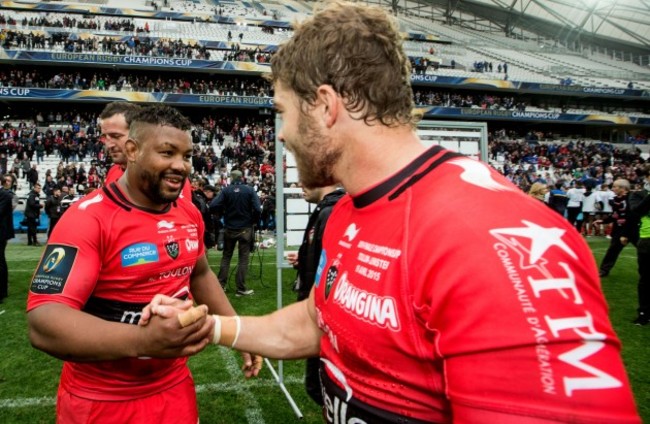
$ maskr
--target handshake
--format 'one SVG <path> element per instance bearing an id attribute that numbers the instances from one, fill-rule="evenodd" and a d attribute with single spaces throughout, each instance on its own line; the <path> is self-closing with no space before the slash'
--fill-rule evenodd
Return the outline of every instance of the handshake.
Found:
<path id="1" fill-rule="evenodd" d="M 199 305 L 194 307 L 192 302 L 188 300 L 185 301 L 159 294 L 155 296 L 149 304 L 143 309 L 141 318 L 138 325 L 142 326 L 146 326 L 153 316 L 159 316 L 165 318 L 172 318 L 175 314 L 181 328 L 185 328 L 203 319 L 214 320 L 214 327 L 211 340 L 212 344 L 226 346 L 232 348 L 236 348 L 236 344 L 241 330 L 241 320 L 239 316 L 232 316 L 208 315 L 208 309 L 207 305 Z M 242 369 L 247 377 L 256 376 L 262 368 L 263 358 L 259 355 L 251 355 L 243 352 L 244 362 Z"/>

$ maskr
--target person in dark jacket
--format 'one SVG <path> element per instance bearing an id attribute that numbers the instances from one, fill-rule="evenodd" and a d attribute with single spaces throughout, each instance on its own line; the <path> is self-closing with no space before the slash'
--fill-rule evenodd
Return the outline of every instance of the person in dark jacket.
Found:
<path id="1" fill-rule="evenodd" d="M 647 190 L 629 192 L 628 199 L 630 203 L 630 207 L 629 211 L 620 241 L 623 246 L 636 242 L 637 254 L 637 259 L 639 278 L 637 286 L 638 305 L 637 312 L 637 318 L 632 322 L 636 325 L 643 326 L 650 324 L 650 195 Z M 636 174 L 644 177 L 646 184 L 650 184 L 650 163 L 636 170 Z M 642 200 L 639 199 L 643 196 Z"/>
<path id="2" fill-rule="evenodd" d="M 297 253 L 291 252 L 287 254 L 287 259 L 298 272 L 295 288 L 298 294 L 297 300 L 301 301 L 308 298 L 313 285 L 322 250 L 322 241 L 327 221 L 335 205 L 345 192 L 335 185 L 311 189 L 303 188 L 303 196 L 307 202 L 317 204 L 309 219 L 304 235 L 302 243 Z M 323 400 L 319 377 L 320 357 L 306 359 L 305 382 L 305 388 L 308 394 L 318 405 L 323 406 Z"/>
<path id="3" fill-rule="evenodd" d="M 2 177 L 3 184 L 0 188 L 0 304 L 8 295 L 8 267 L 5 254 L 8 240 L 15 237 L 13 221 L 13 214 L 14 204 L 13 200 L 15 195 L 11 192 L 9 188 L 13 182 L 11 177 Z"/>
<path id="4" fill-rule="evenodd" d="M 58 186 L 53 189 L 52 195 L 48 197 L 45 203 L 45 213 L 49 218 L 48 239 L 56 225 L 62 214 L 61 201 L 61 190 Z"/>
<path id="5" fill-rule="evenodd" d="M 567 192 L 564 190 L 562 181 L 558 181 L 555 185 L 555 188 L 550 191 L 549 196 L 548 205 L 553 209 L 559 213 L 560 215 L 564 216 L 567 208 L 568 201 Z"/>
<path id="6" fill-rule="evenodd" d="M 210 205 L 211 211 L 223 218 L 225 230 L 224 237 L 224 249 L 219 271 L 218 278 L 224 289 L 228 279 L 231 261 L 235 246 L 238 245 L 238 266 L 236 278 L 237 296 L 253 295 L 254 291 L 246 288 L 245 282 L 251 249 L 254 239 L 254 225 L 260 220 L 261 208 L 259 197 L 255 191 L 243 181 L 243 173 L 234 169 L 231 173 L 231 184 L 223 189 L 218 196 Z"/>
<path id="7" fill-rule="evenodd" d="M 51 175 L 47 175 L 44 183 L 42 189 L 45 196 L 49 198 L 53 194 L 54 190 L 58 185 Z"/>
<path id="8" fill-rule="evenodd" d="M 37 165 L 33 165 L 27 172 L 27 177 L 26 177 L 30 187 L 31 190 L 38 181 L 38 174 Z"/>
<path id="9" fill-rule="evenodd" d="M 611 239 L 609 247 L 604 257 L 600 266 L 599 274 L 600 278 L 607 277 L 614 266 L 619 255 L 625 246 L 621 243 L 620 239 L 623 235 L 623 231 L 625 227 L 630 208 L 630 204 L 628 199 L 630 188 L 629 180 L 619 179 L 613 182 L 612 188 L 616 196 L 609 201 L 613 212 L 602 221 L 595 221 L 594 224 L 599 223 L 607 224 L 612 223 Z"/>
<path id="10" fill-rule="evenodd" d="M 208 205 L 216 198 L 218 191 L 215 186 L 209 185 L 204 185 L 201 189 L 205 199 L 207 213 L 202 215 L 205 223 L 204 242 L 207 248 L 211 248 L 217 245 L 217 240 L 220 224 L 217 216 L 210 212 Z"/>
<path id="11" fill-rule="evenodd" d="M 41 208 L 43 207 L 39 200 L 41 191 L 41 185 L 37 182 L 33 187 L 31 192 L 29 193 L 26 204 L 24 214 L 27 226 L 28 245 L 41 246 L 37 239 L 37 227 Z"/>

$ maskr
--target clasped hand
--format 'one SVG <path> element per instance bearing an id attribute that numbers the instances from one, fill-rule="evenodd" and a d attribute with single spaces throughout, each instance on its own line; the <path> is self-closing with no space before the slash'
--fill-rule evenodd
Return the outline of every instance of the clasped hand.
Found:
<path id="1" fill-rule="evenodd" d="M 192 300 L 183 300 L 159 294 L 158 293 L 152 300 L 143 310 L 138 326 L 146 326 L 153 320 L 157 319 L 174 320 L 176 329 L 173 331 L 182 332 L 188 329 L 193 329 L 193 332 L 198 332 L 196 336 L 191 338 L 194 342 L 200 333 L 201 337 L 200 342 L 191 346 L 187 346 L 188 350 L 193 351 L 191 354 L 197 353 L 204 349 L 207 344 L 213 339 L 215 321 L 213 316 L 204 314 L 196 321 L 183 328 L 177 316 L 189 310 L 194 306 Z M 263 359 L 260 355 L 255 355 L 245 352 L 241 352 L 243 363 L 242 370 L 246 378 L 256 377 L 262 367 Z M 207 305 L 200 305 L 199 308 L 204 308 L 207 314 Z M 207 327 L 208 333 L 203 332 Z"/>

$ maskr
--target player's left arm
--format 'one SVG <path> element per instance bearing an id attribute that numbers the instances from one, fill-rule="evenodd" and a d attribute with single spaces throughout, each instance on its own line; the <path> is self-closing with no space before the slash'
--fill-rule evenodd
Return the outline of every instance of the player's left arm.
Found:
<path id="1" fill-rule="evenodd" d="M 190 289 L 193 297 L 197 304 L 204 304 L 208 306 L 210 314 L 215 314 L 227 316 L 233 316 L 237 314 L 225 294 L 216 276 L 210 267 L 205 255 L 200 255 L 190 279 Z"/>

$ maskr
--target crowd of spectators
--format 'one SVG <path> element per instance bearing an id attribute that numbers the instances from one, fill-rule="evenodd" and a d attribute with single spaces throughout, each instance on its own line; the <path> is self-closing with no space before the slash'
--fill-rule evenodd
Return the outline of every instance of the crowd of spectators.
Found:
<path id="1" fill-rule="evenodd" d="M 73 15 L 72 16 L 62 15 L 56 18 L 47 15 L 29 16 L 23 16 L 22 19 L 0 14 L 0 25 L 4 25 L 28 27 L 32 28 L 37 27 L 71 29 L 97 30 L 101 29 L 113 31 L 136 32 L 150 32 L 147 24 L 143 27 L 136 27 L 134 23 L 133 19 L 125 18 L 120 20 L 116 19 L 106 19 L 103 24 L 93 16 L 89 15 L 85 15 L 79 19 Z"/>
<path id="2" fill-rule="evenodd" d="M 96 53 L 118 55 L 128 55 L 205 60 L 214 60 L 219 57 L 225 61 L 233 61 L 262 63 L 269 63 L 273 53 L 262 51 L 260 46 L 244 48 L 238 43 L 233 43 L 225 48 L 209 48 L 199 43 L 186 43 L 182 39 L 160 38 L 155 39 L 147 36 L 134 35 L 129 37 L 111 36 L 88 36 L 80 37 L 62 32 L 46 34 L 2 29 L 0 33 L 0 46 L 6 49 L 29 49 L 60 50 L 71 53 Z"/>
<path id="3" fill-rule="evenodd" d="M 595 187 L 605 184 L 610 185 L 616 178 L 626 178 L 633 184 L 642 184 L 642 178 L 636 175 L 635 170 L 641 164 L 645 162 L 638 148 L 624 148 L 610 143 L 579 140 L 564 142 L 531 143 L 520 138 L 516 141 L 511 139 L 499 140 L 492 139 L 489 144 L 489 161 L 509 179 L 527 193 L 533 183 L 539 182 L 551 187 L 561 181 L 566 188 L 572 186 L 579 181 L 588 186 Z"/>
<path id="4" fill-rule="evenodd" d="M 24 181 L 31 186 L 35 180 L 42 183 L 45 195 L 50 195 L 54 186 L 67 187 L 81 194 L 86 190 L 100 187 L 111 163 L 103 148 L 95 113 L 64 110 L 36 112 L 33 119 L 15 126 L 5 123 L 0 129 L 0 173 L 13 175 L 15 183 Z M 273 55 L 258 47 L 242 47 L 244 34 L 239 32 L 227 48 L 216 49 L 178 39 L 149 37 L 149 24 L 138 28 L 133 19 L 95 19 L 91 16 L 80 18 L 61 15 L 60 19 L 45 16 L 17 19 L 0 13 L 0 24 L 15 27 L 0 30 L 0 46 L 5 48 L 44 49 L 71 52 L 214 60 L 268 63 Z M 568 187 L 580 182 L 595 186 L 612 183 L 616 178 L 626 178 L 634 184 L 641 184 L 643 179 L 634 171 L 644 161 L 638 149 L 624 150 L 609 143 L 577 141 L 541 143 L 531 143 L 539 138 L 533 134 L 508 134 L 508 137 L 491 137 L 489 145 L 490 162 L 526 193 L 535 182 L 550 186 L 559 182 Z M 219 189 L 227 184 L 231 169 L 241 170 L 247 183 L 254 187 L 263 201 L 275 196 L 274 128 L 272 120 L 244 118 L 220 111 L 218 115 L 204 117 L 193 123 L 192 136 L 194 147 L 192 160 L 193 178 Z M 271 87 L 263 78 L 215 74 L 180 74 L 84 68 L 59 71 L 51 67 L 24 69 L 6 66 L 0 72 L 0 87 L 19 87 L 205 94 L 267 97 L 271 95 Z M 416 105 L 526 111 L 526 103 L 511 96 L 480 93 L 459 93 L 449 90 L 414 87 L 414 98 Z M 426 56 L 410 57 L 413 74 L 425 74 L 429 68 L 437 69 L 441 64 Z M 474 71 L 508 73 L 508 63 L 474 62 Z M 35 166 L 51 155 L 59 160 L 58 165 L 39 176 Z M 90 33 L 101 29 L 131 33 L 127 36 L 98 36 Z M 44 33 L 32 31 L 26 27 L 44 27 L 58 29 Z M 274 27 L 262 27 L 262 32 L 274 34 Z M 67 29 L 89 30 L 83 36 Z M 571 78 L 561 79 L 561 85 L 571 85 Z M 648 140 L 641 133 L 634 140 Z M 227 40 L 232 41 L 234 36 L 229 32 Z"/>
<path id="5" fill-rule="evenodd" d="M 9 30 L 3 29 L 0 33 L 0 45 L 6 49 L 18 48 L 25 49 L 40 49 L 61 50 L 72 53 L 100 53 L 118 55 L 130 55 L 209 60 L 212 52 L 206 47 L 197 43 L 189 44 L 180 39 L 160 38 L 154 39 L 147 36 L 134 35 L 129 37 L 115 36 L 99 36 L 91 35 L 80 37 L 75 34 L 70 34 L 63 32 L 56 32 L 45 34 L 37 34 L 30 31 Z"/>
<path id="6" fill-rule="evenodd" d="M 435 90 L 414 88 L 414 100 L 416 105 L 426 105 L 448 107 L 462 107 L 464 108 L 479 107 L 483 109 L 499 109 L 525 111 L 527 104 L 523 101 L 516 101 L 513 96 L 499 96 L 491 94 L 461 94 L 446 90 Z"/>
<path id="7" fill-rule="evenodd" d="M 565 142 L 531 142 L 541 137 L 531 132 L 524 135 L 501 132 L 491 135 L 489 145 L 489 162 L 525 191 L 536 181 L 551 185 L 563 179 L 568 185 L 577 180 L 593 180 L 598 184 L 609 183 L 618 177 L 627 178 L 633 183 L 639 179 L 634 176 L 634 167 L 644 162 L 639 149 L 623 149 L 615 144 L 580 140 Z M 34 161 L 39 164 L 45 156 L 57 155 L 63 164 L 86 162 L 94 163 L 97 168 L 96 173 L 100 178 L 94 184 L 100 184 L 109 159 L 103 151 L 95 113 L 74 111 L 37 112 L 33 120 L 24 121 L 17 125 L 4 124 L 0 129 L 0 167 L 4 171 L 11 170 L 26 172 Z M 233 166 L 243 169 L 250 182 L 271 191 L 273 180 L 275 134 L 272 119 L 242 118 L 233 113 L 227 114 L 207 115 L 195 123 L 192 132 L 194 147 L 193 168 L 197 174 L 207 177 L 211 183 L 225 175 Z"/>
<path id="8" fill-rule="evenodd" d="M 485 60 L 486 61 L 475 61 L 473 64 L 473 70 L 476 72 L 494 72 L 495 68 L 493 62 Z M 498 63 L 496 67 L 498 73 L 502 73 L 507 74 L 508 72 L 508 64 L 504 62 L 505 63 Z"/>
<path id="9" fill-rule="evenodd" d="M 35 177 L 37 181 L 45 184 L 52 178 L 58 186 L 66 185 L 80 192 L 84 189 L 100 187 L 110 164 L 110 156 L 105 154 L 98 127 L 96 114 L 73 111 L 63 113 L 50 111 L 44 114 L 39 111 L 34 120 L 12 121 L 4 122 L 0 128 L 0 172 L 14 175 L 16 181 L 27 178 L 32 169 L 46 158 L 54 155 L 60 161 L 57 170 L 49 169 L 45 175 Z M 205 116 L 194 124 L 191 135 L 194 146 L 192 161 L 194 178 L 204 178 L 206 183 L 220 187 L 227 183 L 230 169 L 236 168 L 242 170 L 247 182 L 255 187 L 262 194 L 269 195 L 274 192 L 274 141 L 275 137 L 272 120 L 263 120 L 239 117 L 233 114 L 220 114 L 216 116 Z"/>
<path id="10" fill-rule="evenodd" d="M 65 187 L 79 196 L 88 191 L 100 187 L 111 163 L 103 148 L 95 113 L 73 110 L 37 112 L 35 119 L 6 122 L 0 127 L 0 173 L 12 175 L 16 185 L 31 186 L 36 182 L 40 182 L 47 197 L 55 187 Z M 546 136 L 530 132 L 524 135 L 502 130 L 489 135 L 489 162 L 522 190 L 528 192 L 537 186 L 552 187 L 558 183 L 567 188 L 577 185 L 594 188 L 610 185 L 615 179 L 624 178 L 637 185 L 643 185 L 643 177 L 634 172 L 644 161 L 639 148 L 623 148 L 619 145 L 602 142 L 580 140 L 566 141 L 540 141 Z M 267 209 L 266 217 L 261 228 L 268 229 L 272 219 L 275 195 L 275 133 L 272 119 L 243 118 L 235 113 L 221 113 L 195 118 L 191 135 L 193 147 L 191 182 L 198 181 L 198 187 L 213 187 L 217 191 L 229 183 L 230 170 L 235 169 L 242 171 L 246 182 L 258 192 Z M 36 165 L 54 155 L 58 166 L 39 171 Z"/>
<path id="11" fill-rule="evenodd" d="M 68 72 L 45 68 L 32 69 L 12 68 L 7 68 L 0 70 L 0 87 L 19 87 L 87 90 L 99 90 L 149 92 L 184 93 L 193 94 L 209 94 L 233 96 L 247 96 L 266 97 L 270 96 L 271 88 L 270 84 L 262 78 L 241 76 L 202 74 L 193 78 L 186 74 L 182 75 L 167 73 L 161 73 L 157 75 L 153 72 L 134 71 L 120 72 L 109 70 L 102 71 L 82 69 Z"/>
<path id="12" fill-rule="evenodd" d="M 231 50 L 223 50 L 223 60 L 226 61 L 253 62 L 262 64 L 270 62 L 273 53 L 269 52 L 263 52 L 259 46 L 252 48 L 243 48 L 237 43 L 232 43 Z"/>

